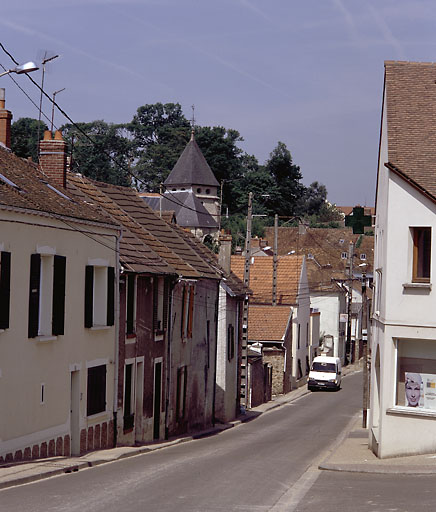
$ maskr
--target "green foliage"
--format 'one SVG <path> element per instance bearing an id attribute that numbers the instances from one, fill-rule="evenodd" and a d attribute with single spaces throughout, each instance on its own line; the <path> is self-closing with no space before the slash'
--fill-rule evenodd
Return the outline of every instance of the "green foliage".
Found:
<path id="1" fill-rule="evenodd" d="M 132 143 L 136 158 L 133 170 L 135 175 L 139 177 L 142 182 L 137 184 L 139 189 L 155 192 L 159 191 L 160 184 L 164 182 L 189 140 L 190 134 L 190 124 L 183 114 L 180 104 L 169 103 L 165 104 L 164 103 L 149 104 L 139 107 L 132 121 L 126 126 L 132 137 Z"/>
<path id="2" fill-rule="evenodd" d="M 31 157 L 34 162 L 38 163 L 38 125 L 39 127 L 39 135 L 42 140 L 44 133 L 44 131 L 48 129 L 45 123 L 31 118 L 21 118 L 11 124 L 11 150 L 18 156 L 24 158 Z"/>
<path id="3" fill-rule="evenodd" d="M 132 144 L 124 133 L 124 126 L 107 123 L 103 121 L 94 121 L 89 123 L 76 123 L 80 130 L 76 126 L 69 124 L 65 125 L 61 128 L 64 138 L 68 144 L 70 153 L 72 157 L 70 167 L 73 172 L 78 172 L 92 179 L 109 183 L 126 186 L 131 184 L 131 179 L 128 171 L 130 163 L 133 157 Z M 87 137 L 82 132 L 86 133 Z"/>

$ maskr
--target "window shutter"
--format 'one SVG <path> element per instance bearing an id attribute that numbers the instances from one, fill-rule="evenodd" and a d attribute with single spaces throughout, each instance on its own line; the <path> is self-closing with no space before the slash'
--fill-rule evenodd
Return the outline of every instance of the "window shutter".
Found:
<path id="1" fill-rule="evenodd" d="M 185 336 L 185 326 L 186 306 L 186 285 L 183 285 L 182 302 L 181 322 L 181 334 L 182 340 Z"/>
<path id="2" fill-rule="evenodd" d="M 31 254 L 30 277 L 29 300 L 28 329 L 28 337 L 33 338 L 38 335 L 39 319 L 39 307 L 40 285 L 40 268 L 41 258 L 39 254 Z"/>
<path id="3" fill-rule="evenodd" d="M 114 319 L 115 297 L 115 267 L 108 267 L 107 298 L 107 326 L 114 326 Z"/>
<path id="4" fill-rule="evenodd" d="M 11 257 L 11 253 L 7 252 L 1 252 L 0 269 L 0 329 L 5 329 L 9 328 L 10 304 L 10 273 Z"/>
<path id="5" fill-rule="evenodd" d="M 153 333 L 156 333 L 158 322 L 158 298 L 159 282 L 158 277 L 154 277 L 153 282 Z"/>
<path id="6" fill-rule="evenodd" d="M 193 317 L 194 299 L 194 286 L 190 286 L 189 289 L 189 304 L 188 315 L 187 336 L 188 338 L 192 338 Z"/>
<path id="7" fill-rule="evenodd" d="M 164 279 L 164 286 L 163 307 L 163 329 L 166 330 L 168 326 L 168 320 L 169 300 L 169 284 L 168 279 Z"/>
<path id="8" fill-rule="evenodd" d="M 134 310 L 135 288 L 135 275 L 130 274 L 127 278 L 127 305 L 126 309 L 127 311 L 126 316 L 127 330 L 127 334 L 133 334 L 135 330 L 134 329 Z"/>
<path id="9" fill-rule="evenodd" d="M 53 291 L 52 322 L 52 335 L 64 335 L 65 313 L 65 301 L 66 279 L 66 257 L 55 255 L 54 258 Z"/>
<path id="10" fill-rule="evenodd" d="M 86 266 L 85 275 L 85 327 L 90 328 L 93 324 L 93 306 L 94 270 L 94 266 Z"/>

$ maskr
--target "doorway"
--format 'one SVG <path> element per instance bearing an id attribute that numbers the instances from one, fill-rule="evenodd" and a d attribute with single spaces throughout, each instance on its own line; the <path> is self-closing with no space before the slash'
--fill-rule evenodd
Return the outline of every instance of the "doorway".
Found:
<path id="1" fill-rule="evenodd" d="M 71 371 L 71 382 L 70 405 L 70 425 L 71 447 L 71 455 L 80 455 L 80 433 L 79 416 L 80 412 L 79 408 L 80 400 L 80 371 L 79 370 L 75 371 Z"/>

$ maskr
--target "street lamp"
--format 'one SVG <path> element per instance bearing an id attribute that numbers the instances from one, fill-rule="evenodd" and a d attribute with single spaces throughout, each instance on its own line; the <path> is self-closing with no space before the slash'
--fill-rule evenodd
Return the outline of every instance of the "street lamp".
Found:
<path id="1" fill-rule="evenodd" d="M 20 65 L 19 65 L 12 69 L 0 73 L 0 77 L 11 73 L 22 74 L 26 74 L 35 71 L 39 69 L 34 62 L 30 61 Z"/>

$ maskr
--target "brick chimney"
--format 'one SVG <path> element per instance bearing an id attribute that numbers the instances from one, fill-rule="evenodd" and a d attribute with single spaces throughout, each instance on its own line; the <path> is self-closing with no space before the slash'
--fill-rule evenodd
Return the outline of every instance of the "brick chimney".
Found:
<path id="1" fill-rule="evenodd" d="M 54 185 L 57 185 L 66 188 L 66 166 L 67 160 L 66 147 L 66 143 L 63 139 L 60 131 L 56 131 L 53 140 L 51 131 L 46 130 L 44 134 L 44 139 L 40 143 L 40 152 L 39 159 L 40 167 Z"/>
<path id="2" fill-rule="evenodd" d="M 5 109 L 5 89 L 0 87 L 0 142 L 8 148 L 10 148 L 11 144 L 11 127 L 12 113 Z"/>
<path id="3" fill-rule="evenodd" d="M 230 273 L 231 265 L 231 250 L 232 236 L 228 234 L 221 233 L 219 237 L 220 249 L 219 247 L 218 261 L 220 265 L 228 275 Z"/>

